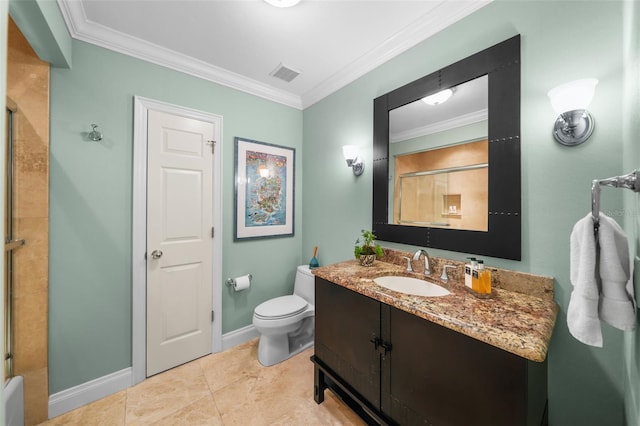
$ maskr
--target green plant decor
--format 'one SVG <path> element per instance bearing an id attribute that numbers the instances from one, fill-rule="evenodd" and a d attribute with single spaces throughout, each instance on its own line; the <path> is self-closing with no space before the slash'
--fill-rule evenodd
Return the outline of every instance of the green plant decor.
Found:
<path id="1" fill-rule="evenodd" d="M 384 255 L 382 247 L 374 242 L 376 238 L 372 231 L 366 230 L 361 230 L 361 239 L 360 237 L 356 240 L 356 244 L 354 248 L 354 254 L 356 259 L 360 259 L 361 256 L 366 255 L 376 255 L 376 257 L 381 257 Z"/>

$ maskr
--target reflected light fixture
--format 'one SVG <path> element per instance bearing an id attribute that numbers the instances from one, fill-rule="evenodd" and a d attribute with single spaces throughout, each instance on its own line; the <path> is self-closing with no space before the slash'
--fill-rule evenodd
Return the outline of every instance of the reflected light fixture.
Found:
<path id="1" fill-rule="evenodd" d="M 553 135 L 557 142 L 567 146 L 573 146 L 578 145 L 584 142 L 589 138 L 593 131 L 595 123 L 591 115 L 587 109 L 593 97 L 598 80 L 594 78 L 582 79 L 563 84 L 552 89 L 548 93 L 551 103 L 555 111 L 559 115 L 554 125 Z"/>
<path id="2" fill-rule="evenodd" d="M 453 94 L 453 88 L 448 88 L 434 94 L 422 98 L 422 101 L 429 105 L 438 105 L 443 103 L 450 99 Z"/>
<path id="3" fill-rule="evenodd" d="M 364 171 L 364 161 L 359 157 L 358 148 L 353 145 L 344 145 L 343 148 L 343 154 L 348 166 L 352 168 L 355 176 L 360 176 Z"/>
<path id="4" fill-rule="evenodd" d="M 283 8 L 290 7 L 294 6 L 300 2 L 300 0 L 265 0 L 267 3 L 273 6 Z"/>

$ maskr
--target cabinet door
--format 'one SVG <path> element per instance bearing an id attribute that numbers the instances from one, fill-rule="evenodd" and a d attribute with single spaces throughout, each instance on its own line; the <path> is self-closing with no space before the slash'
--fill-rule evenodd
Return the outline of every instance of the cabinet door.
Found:
<path id="1" fill-rule="evenodd" d="M 316 313 L 315 318 L 315 356 L 327 366 L 364 399 L 374 407 L 379 407 L 380 399 L 380 358 L 372 341 L 380 335 L 380 303 L 374 300 L 320 278 L 316 277 L 315 294 Z"/>
<path id="2" fill-rule="evenodd" d="M 382 370 L 389 368 L 391 373 L 384 376 L 382 387 L 383 401 L 390 401 L 391 407 L 383 407 L 384 412 L 402 425 L 424 424 L 438 426 L 510 426 L 526 424 L 527 387 L 527 360 L 394 308 L 391 307 L 388 326 L 391 338 L 392 350 L 383 363 Z"/>

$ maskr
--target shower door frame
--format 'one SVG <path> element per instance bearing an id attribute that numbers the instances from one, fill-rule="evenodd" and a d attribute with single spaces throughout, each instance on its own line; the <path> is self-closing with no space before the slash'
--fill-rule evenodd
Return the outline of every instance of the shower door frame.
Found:
<path id="1" fill-rule="evenodd" d="M 5 146 L 4 171 L 5 175 L 4 194 L 4 225 L 5 229 L 4 236 L 4 250 L 3 298 L 4 304 L 3 319 L 4 323 L 3 344 L 3 381 L 9 380 L 13 375 L 13 294 L 13 248 L 11 244 L 13 240 L 13 207 L 14 185 L 14 159 L 13 152 L 15 123 L 14 118 L 18 109 L 16 103 L 7 97 L 5 111 Z"/>

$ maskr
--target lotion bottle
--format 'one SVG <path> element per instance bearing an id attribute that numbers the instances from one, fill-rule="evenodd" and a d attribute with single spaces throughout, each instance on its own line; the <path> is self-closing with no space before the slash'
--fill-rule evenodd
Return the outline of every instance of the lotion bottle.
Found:
<path id="1" fill-rule="evenodd" d="M 485 269 L 482 263 L 479 266 L 479 293 L 484 294 L 491 294 L 491 272 L 489 269 Z"/>
<path id="2" fill-rule="evenodd" d="M 465 265 L 465 286 L 471 289 L 472 289 L 472 271 L 473 271 L 476 260 L 474 257 L 469 257 L 470 262 L 466 264 Z"/>
<path id="3" fill-rule="evenodd" d="M 479 277 L 480 271 L 484 270 L 483 262 L 482 260 L 478 260 L 473 266 L 472 271 L 472 290 L 478 293 L 481 293 L 480 288 L 480 282 Z"/>

